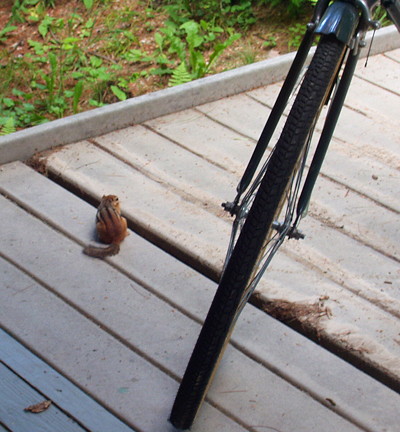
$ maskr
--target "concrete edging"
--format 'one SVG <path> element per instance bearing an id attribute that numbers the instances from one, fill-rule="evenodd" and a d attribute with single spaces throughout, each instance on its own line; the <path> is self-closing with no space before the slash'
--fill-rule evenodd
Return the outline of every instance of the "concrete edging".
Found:
<path id="1" fill-rule="evenodd" d="M 94 137 L 119 129 L 182 110 L 273 83 L 281 80 L 285 77 L 296 53 L 290 53 L 281 56 L 241 67 L 175 87 L 162 90 L 54 121 L 13 133 L 0 138 L 0 164 L 27 159 L 35 153 L 55 146 L 67 144 Z M 400 38 L 395 26 L 389 26 L 376 32 L 371 52 L 372 55 L 400 48 Z M 366 55 L 372 33 L 367 36 L 367 47 L 363 50 L 362 55 Z"/>

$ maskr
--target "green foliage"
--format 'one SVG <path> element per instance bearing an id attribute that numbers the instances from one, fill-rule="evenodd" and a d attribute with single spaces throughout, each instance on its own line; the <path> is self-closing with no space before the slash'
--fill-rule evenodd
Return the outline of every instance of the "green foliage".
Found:
<path id="1" fill-rule="evenodd" d="M 210 71 L 212 65 L 223 52 L 227 48 L 240 38 L 240 34 L 233 33 L 232 29 L 227 29 L 231 34 L 224 40 L 220 42 L 218 38 L 224 31 L 224 29 L 211 23 L 201 20 L 199 23 L 193 20 L 186 21 L 178 26 L 173 16 L 170 16 L 170 20 L 166 22 L 166 26 L 161 28 L 159 32 L 155 33 L 154 38 L 157 48 L 152 54 L 148 54 L 140 50 L 135 49 L 128 52 L 124 57 L 127 61 L 136 62 L 153 63 L 157 65 L 150 73 L 160 75 L 170 74 L 172 77 L 169 84 L 174 85 L 203 77 Z M 207 57 L 205 50 L 211 47 L 211 51 Z"/>
<path id="2" fill-rule="evenodd" d="M 277 46 L 277 41 L 276 37 L 271 35 L 271 36 L 268 37 L 263 44 L 264 47 L 267 48 L 273 48 Z"/>
<path id="3" fill-rule="evenodd" d="M 83 2 L 87 10 L 88 10 L 92 9 L 93 5 L 93 0 L 83 0 Z"/>
<path id="4" fill-rule="evenodd" d="M 171 77 L 169 81 L 169 86 L 174 86 L 186 83 L 192 81 L 192 76 L 188 71 L 185 62 L 182 62 L 181 64 L 172 71 L 172 73 Z"/>
<path id="5" fill-rule="evenodd" d="M 9 132 L 10 134 L 10 124 L 14 128 L 30 126 L 44 122 L 46 119 L 36 111 L 35 106 L 32 102 L 32 94 L 25 93 L 14 88 L 11 93 L 10 97 L 4 97 L 0 98 L 0 125 L 4 133 Z"/>
<path id="6" fill-rule="evenodd" d="M 174 22 L 178 22 L 182 23 L 188 20 L 194 20 L 198 22 L 202 20 L 216 24 L 230 27 L 239 26 L 243 29 L 247 28 L 256 21 L 252 6 L 252 0 L 207 0 L 199 1 L 177 0 L 163 2 L 168 4 L 166 8 Z"/>
<path id="7" fill-rule="evenodd" d="M 206 22 L 202 21 L 203 25 L 193 21 L 188 21 L 179 27 L 185 31 L 185 43 L 184 49 L 177 52 L 180 60 L 186 62 L 186 66 L 194 79 L 200 78 L 206 75 L 209 71 L 213 63 L 222 53 L 229 46 L 236 40 L 240 38 L 240 34 L 235 33 L 223 42 L 218 42 L 213 46 L 213 50 L 207 61 L 202 49 L 204 46 L 210 39 L 214 40 L 215 36 L 213 33 L 203 32 L 209 30 Z"/>
<path id="8" fill-rule="evenodd" d="M 13 0 L 10 20 L 0 32 L 0 65 L 2 77 L 0 81 L 0 129 L 2 133 L 42 123 L 52 119 L 83 111 L 91 106 L 100 106 L 112 102 L 124 100 L 131 96 L 132 89 L 141 88 L 137 83 L 156 79 L 166 85 L 178 85 L 210 74 L 220 56 L 241 37 L 238 30 L 245 33 L 256 20 L 255 7 L 261 3 L 283 7 L 286 11 L 286 5 L 295 10 L 309 4 L 311 0 L 213 0 L 193 1 L 186 0 L 140 1 L 141 9 L 135 8 L 128 2 L 109 0 L 80 0 L 80 5 L 62 16 L 54 11 L 59 4 L 65 6 L 69 3 L 52 0 Z M 18 55 L 18 48 L 2 49 L 14 37 L 21 22 L 35 33 Z M 256 59 L 254 48 L 248 44 L 248 50 L 242 49 L 241 62 L 248 63 Z M 300 36 L 297 26 L 290 26 L 291 46 L 296 47 Z M 277 39 L 272 33 L 263 45 L 269 48 L 277 46 Z M 138 33 L 147 41 L 144 45 L 139 40 Z"/>
<path id="9" fill-rule="evenodd" d="M 48 7 L 55 7 L 55 0 L 14 0 L 12 11 L 11 21 L 21 22 L 30 21 L 37 22 L 40 18 L 40 17 Z"/>
<path id="10" fill-rule="evenodd" d="M 8 24 L 1 30 L 0 31 L 0 43 L 3 42 L 5 42 L 8 36 L 8 34 L 12 32 L 18 28 L 9 24 Z"/>
<path id="11" fill-rule="evenodd" d="M 56 0 L 14 0 L 14 3 L 12 7 L 12 12 L 11 21 L 24 22 L 27 20 L 30 21 L 38 21 L 40 17 L 44 12 L 47 8 L 56 8 Z M 95 3 L 99 3 L 105 0 L 81 0 L 87 10 L 91 10 Z"/>
<path id="12" fill-rule="evenodd" d="M 4 78 L 0 83 L 0 94 L 10 93 L 10 85 L 12 90 L 10 97 L 0 99 L 0 118 L 11 118 L 15 127 L 19 128 L 43 123 L 50 118 L 60 118 L 68 112 L 75 113 L 80 112 L 85 92 L 93 95 L 88 104 L 99 106 L 112 94 L 120 100 L 126 99 L 127 94 L 113 83 L 118 82 L 119 66 L 113 64 L 105 66 L 102 59 L 87 51 L 86 46 L 95 41 L 93 35 L 94 17 L 85 19 L 76 13 L 64 18 L 55 18 L 44 13 L 38 14 L 38 6 L 52 6 L 51 2 L 27 0 L 14 2 L 14 16 L 17 9 L 23 18 L 31 20 L 33 15 L 37 17 L 37 29 L 44 42 L 28 40 L 28 44 L 31 50 L 21 58 L 10 59 L 2 71 Z M 8 25 L 0 33 L 0 37 L 4 37 L 16 27 Z M 31 89 L 30 93 L 19 90 L 18 87 L 26 87 Z M 85 2 L 85 8 L 94 7 L 94 2 Z"/>
<path id="13" fill-rule="evenodd" d="M 392 24 L 392 22 L 388 16 L 385 8 L 381 6 L 378 6 L 375 11 L 374 14 L 374 19 L 380 22 L 382 26 L 386 26 Z"/>
<path id="14" fill-rule="evenodd" d="M 74 114 L 78 113 L 79 109 L 79 104 L 83 91 L 83 81 L 79 80 L 81 81 L 78 81 L 74 88 L 73 93 L 73 112 Z"/>
<path id="15" fill-rule="evenodd" d="M 301 42 L 306 30 L 305 26 L 301 24 L 296 24 L 294 25 L 289 27 L 290 38 L 289 43 L 289 49 L 296 49 L 300 46 Z"/>
<path id="16" fill-rule="evenodd" d="M 127 96 L 125 92 L 121 90 L 118 86 L 113 85 L 112 84 L 110 88 L 112 92 L 120 101 L 126 100 L 127 98 Z"/>
<path id="17" fill-rule="evenodd" d="M 3 118 L 0 117 L 0 136 L 10 134 L 16 132 L 15 121 L 13 117 L 9 117 Z"/>
<path id="18" fill-rule="evenodd" d="M 270 5 L 274 7 L 279 6 L 284 6 L 290 14 L 295 15 L 302 11 L 306 7 L 310 5 L 310 4 L 314 4 L 317 3 L 317 0 L 260 0 L 261 5 L 262 4 L 266 4 Z"/>

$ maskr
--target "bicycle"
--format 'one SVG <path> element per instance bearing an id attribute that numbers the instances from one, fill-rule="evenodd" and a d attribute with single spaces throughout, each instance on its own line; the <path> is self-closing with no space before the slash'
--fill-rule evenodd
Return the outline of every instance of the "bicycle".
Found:
<path id="1" fill-rule="evenodd" d="M 400 0 L 319 0 L 315 6 L 313 18 L 308 25 L 301 44 L 242 178 L 239 183 L 234 201 L 222 204 L 225 210 L 235 217 L 226 259 L 218 288 L 195 346 L 179 388 L 170 416 L 171 424 L 180 429 L 186 429 L 191 426 L 207 392 L 239 315 L 276 252 L 286 238 L 300 239 L 305 237 L 298 228 L 301 219 L 305 217 L 313 189 L 338 120 L 361 50 L 365 45 L 366 30 L 379 28 L 379 23 L 372 18 L 373 11 L 380 2 L 400 32 Z M 265 161 L 261 164 L 272 136 L 295 88 L 298 90 L 280 136 Z M 311 141 L 316 123 L 324 106 L 329 106 L 320 137 L 311 156 Z M 319 39 L 313 58 L 299 86 L 298 83 L 312 45 L 318 35 Z"/>

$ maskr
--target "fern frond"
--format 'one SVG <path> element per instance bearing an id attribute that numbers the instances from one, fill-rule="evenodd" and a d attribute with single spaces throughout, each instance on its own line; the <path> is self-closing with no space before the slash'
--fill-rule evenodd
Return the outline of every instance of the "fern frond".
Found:
<path id="1" fill-rule="evenodd" d="M 187 69 L 186 65 L 183 61 L 179 66 L 172 71 L 172 75 L 169 81 L 169 86 L 174 86 L 178 85 L 192 81 L 192 76 Z"/>
<path id="2" fill-rule="evenodd" d="M 7 117 L 5 121 L 3 125 L 3 126 L 0 127 L 0 136 L 5 135 L 7 135 L 15 132 L 16 130 L 15 121 L 13 117 Z"/>

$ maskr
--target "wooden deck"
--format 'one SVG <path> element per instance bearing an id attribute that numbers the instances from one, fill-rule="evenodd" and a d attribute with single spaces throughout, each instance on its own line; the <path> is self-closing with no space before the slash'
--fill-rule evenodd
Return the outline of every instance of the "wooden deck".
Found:
<path id="1" fill-rule="evenodd" d="M 91 398 L 25 348 L 14 339 L 2 330 L 0 330 L 1 358 L 0 356 L 1 392 L 0 422 L 9 430 L 25 432 L 31 430 L 36 430 L 46 432 L 66 431 L 77 432 L 90 431 L 106 432 L 110 431 L 127 432 L 132 430 Z M 26 408 L 44 401 L 51 401 L 50 407 L 39 414 L 25 411 Z"/>
<path id="2" fill-rule="evenodd" d="M 42 175 L 21 160 L 0 166 L 1 265 L 0 324 L 4 331 L 0 346 L 3 379 L 0 385 L 0 424 L 5 430 L 28 432 L 25 422 L 56 418 L 53 430 L 101 430 L 173 431 L 167 419 L 181 377 L 216 288 L 212 278 L 219 274 L 231 223 L 220 208 L 220 202 L 232 198 L 238 180 L 268 114 L 280 84 L 274 84 L 73 144 L 34 157 L 34 165 L 47 175 Z M 345 355 L 392 388 L 382 384 L 255 307 L 246 305 L 207 399 L 192 430 L 309 432 L 314 431 L 396 431 L 399 423 L 400 389 L 399 250 L 398 198 L 400 125 L 398 110 L 400 93 L 399 74 L 400 51 L 394 51 L 371 58 L 366 71 L 360 66 L 316 192 L 310 215 L 302 227 L 308 237 L 301 243 L 288 243 L 260 285 L 258 296 L 269 304 L 283 300 L 295 305 L 311 305 L 323 301 L 331 314 L 316 320 L 312 313 L 294 317 L 306 330 L 313 326 L 321 341 Z M 103 262 L 82 255 L 82 246 L 94 240 L 94 205 L 104 193 L 118 194 L 132 230 L 117 256 Z M 25 407 L 44 398 L 53 400 L 50 410 L 37 415 L 24 412 Z"/>

